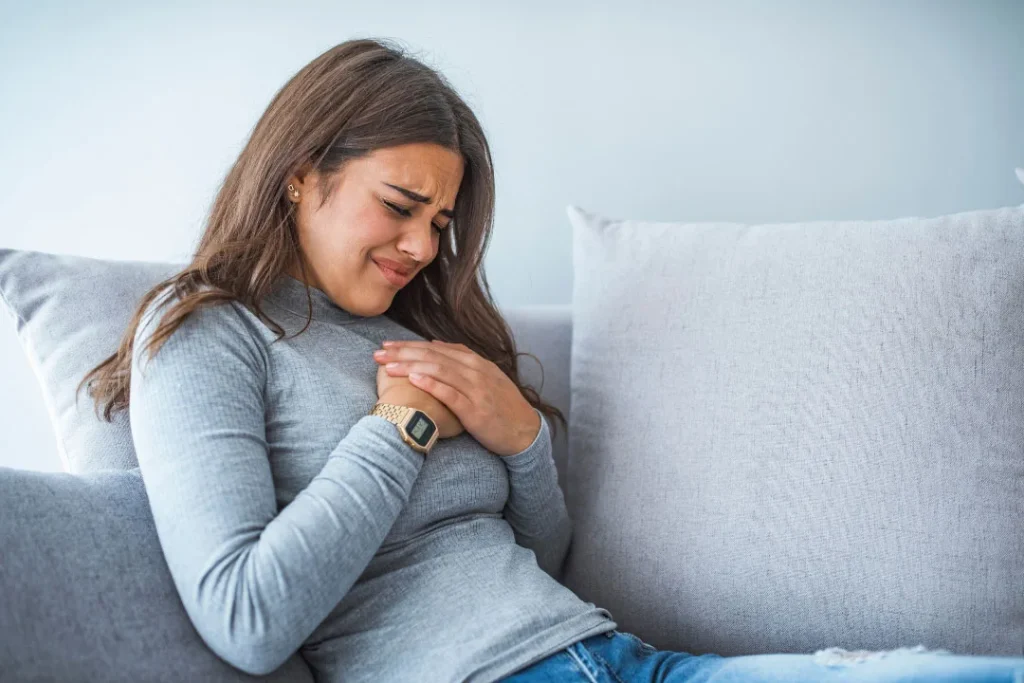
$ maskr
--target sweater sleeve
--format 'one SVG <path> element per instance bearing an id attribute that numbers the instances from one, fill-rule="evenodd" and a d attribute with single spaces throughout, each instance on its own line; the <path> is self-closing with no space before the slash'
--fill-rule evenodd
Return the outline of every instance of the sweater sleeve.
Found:
<path id="1" fill-rule="evenodd" d="M 571 541 L 572 525 L 558 480 L 557 470 L 554 460 L 549 426 L 545 416 L 535 409 L 541 419 L 541 427 L 533 443 L 520 453 L 502 457 L 508 473 L 510 493 L 503 514 L 512 527 L 518 544 L 534 551 L 539 567 L 557 580 L 561 580 L 562 568 Z"/>
<path id="2" fill-rule="evenodd" d="M 320 473 L 287 505 L 278 512 L 265 432 L 265 388 L 269 364 L 265 342 L 233 303 L 223 302 L 191 312 L 151 358 L 141 350 L 159 316 L 144 317 L 135 336 L 130 385 L 129 416 L 137 457 L 163 553 L 186 612 L 201 638 L 222 660 L 247 673 L 259 676 L 273 671 L 290 658 L 351 588 L 380 546 L 406 502 L 425 459 L 402 441 L 393 425 L 380 416 L 363 415 L 330 452 Z"/>

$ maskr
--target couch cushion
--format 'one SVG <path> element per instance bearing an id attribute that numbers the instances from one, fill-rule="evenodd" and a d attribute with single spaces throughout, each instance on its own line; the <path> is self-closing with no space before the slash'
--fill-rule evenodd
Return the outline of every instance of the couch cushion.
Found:
<path id="1" fill-rule="evenodd" d="M 517 350 L 521 354 L 518 360 L 520 380 L 525 384 L 533 387 L 545 401 L 561 410 L 567 422 L 571 421 L 569 380 L 572 327 L 572 313 L 570 304 L 528 305 L 512 306 L 502 310 L 514 338 Z M 560 421 L 551 418 L 552 434 L 552 455 L 556 465 L 559 483 L 565 492 L 568 433 Z"/>
<path id="2" fill-rule="evenodd" d="M 57 439 L 59 453 L 66 471 L 76 473 L 106 469 L 128 469 L 137 466 L 130 430 L 127 410 L 116 412 L 109 423 L 96 415 L 95 404 L 83 386 L 76 399 L 75 389 L 86 373 L 114 352 L 142 296 L 160 281 L 183 268 L 185 264 L 106 260 L 26 250 L 0 249 L 0 304 L 4 304 L 17 325 L 19 339 L 41 385 L 44 399 Z"/>
<path id="3" fill-rule="evenodd" d="M 44 681 L 77 683 L 81 681 L 133 682 L 142 681 L 313 681 L 308 665 L 297 653 L 270 676 L 255 677 L 233 668 L 206 646 L 188 618 L 162 554 L 139 469 L 78 474 L 40 472 L 0 467 L 0 546 L 2 553 L 0 568 L 0 679 L 14 681 Z"/>
<path id="4" fill-rule="evenodd" d="M 935 218 L 758 225 L 616 221 L 570 206 L 574 270 L 568 504 L 576 527 L 564 578 L 570 589 L 613 612 L 622 628 L 661 648 L 724 655 L 808 651 L 831 646 L 872 649 L 921 644 L 962 653 L 1020 655 L 1024 628 L 1024 325 L 1024 207 L 974 211 Z"/>

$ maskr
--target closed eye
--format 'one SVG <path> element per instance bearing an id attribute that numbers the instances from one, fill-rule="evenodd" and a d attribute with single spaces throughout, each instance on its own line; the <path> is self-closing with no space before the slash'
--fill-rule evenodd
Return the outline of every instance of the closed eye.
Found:
<path id="1" fill-rule="evenodd" d="M 406 217 L 411 216 L 411 211 L 408 209 L 397 205 L 385 199 L 381 199 L 382 203 L 394 212 Z M 449 226 L 440 226 L 433 222 L 432 225 L 439 233 L 444 231 Z"/>

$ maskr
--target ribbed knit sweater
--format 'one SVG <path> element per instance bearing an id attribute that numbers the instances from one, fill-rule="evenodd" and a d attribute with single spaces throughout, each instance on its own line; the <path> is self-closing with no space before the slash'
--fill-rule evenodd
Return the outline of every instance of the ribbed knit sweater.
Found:
<path id="1" fill-rule="evenodd" d="M 263 310 L 289 333 L 283 340 L 240 301 L 223 302 L 192 312 L 151 359 L 141 349 L 170 300 L 166 296 L 149 306 L 135 336 L 129 414 L 136 453 L 167 564 L 188 615 L 204 642 L 225 661 L 250 674 L 268 674 L 297 652 L 309 663 L 317 681 L 356 683 L 389 681 L 494 682 L 575 642 L 618 626 L 608 611 L 578 597 L 558 581 L 573 529 L 558 483 L 547 418 L 529 448 L 506 458 L 492 453 L 466 432 L 437 442 L 426 458 L 403 441 L 393 423 L 368 413 L 377 400 L 375 351 L 385 339 L 407 340 L 424 338 L 384 316 L 359 317 L 336 305 L 324 291 L 311 287 L 312 323 L 299 335 L 308 315 L 306 285 L 284 274 L 263 302 Z"/>

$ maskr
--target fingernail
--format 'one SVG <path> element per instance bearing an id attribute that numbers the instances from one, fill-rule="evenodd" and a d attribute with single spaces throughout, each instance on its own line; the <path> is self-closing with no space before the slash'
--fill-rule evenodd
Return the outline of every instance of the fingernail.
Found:
<path id="1" fill-rule="evenodd" d="M 373 352 L 374 356 L 379 358 L 384 356 L 387 352 L 383 350 L 377 350 Z"/>
<path id="2" fill-rule="evenodd" d="M 382 344 L 385 347 L 389 347 L 393 345 L 395 343 L 392 341 L 383 341 Z"/>

